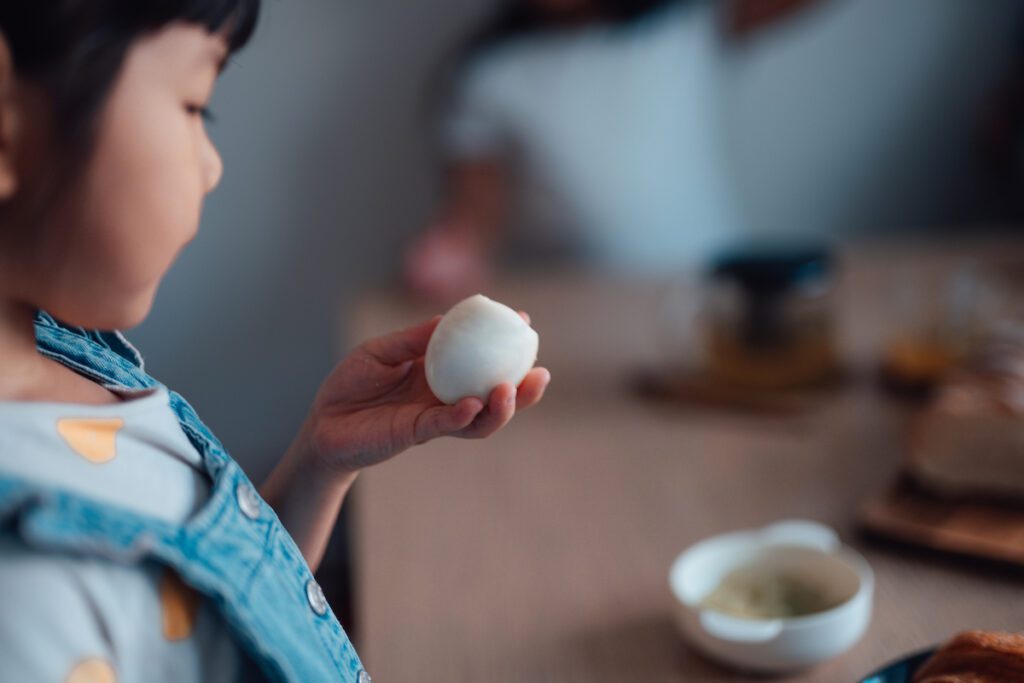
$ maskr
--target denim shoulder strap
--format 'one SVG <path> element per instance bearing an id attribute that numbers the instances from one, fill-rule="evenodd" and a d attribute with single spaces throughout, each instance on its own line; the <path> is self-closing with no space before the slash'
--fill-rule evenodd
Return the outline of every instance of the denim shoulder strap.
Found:
<path id="1" fill-rule="evenodd" d="M 131 389 L 142 389 L 156 386 L 157 382 L 145 373 L 141 356 L 119 332 L 99 332 L 63 324 L 45 312 L 36 313 L 35 326 L 37 347 L 41 353 L 59 362 L 107 387 Z"/>

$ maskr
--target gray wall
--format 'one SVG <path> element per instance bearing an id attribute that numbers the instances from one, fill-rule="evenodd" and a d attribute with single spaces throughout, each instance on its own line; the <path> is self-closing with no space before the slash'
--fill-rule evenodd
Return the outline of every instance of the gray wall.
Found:
<path id="1" fill-rule="evenodd" d="M 1003 75 L 1013 51 L 1024 49 L 1023 3 L 1018 0 L 830 0 L 729 54 L 726 103 L 733 161 L 739 193 L 754 228 L 763 230 L 814 231 L 830 233 L 915 228 L 964 218 L 975 198 L 966 194 L 974 164 L 970 147 L 972 130 L 978 123 L 980 101 Z"/>
<path id="2" fill-rule="evenodd" d="M 416 107 L 421 85 L 444 47 L 493 0 L 270 0 L 255 41 L 226 72 L 215 100 L 212 133 L 227 163 L 223 185 L 209 198 L 201 232 L 166 279 L 151 318 L 129 335 L 145 352 L 150 371 L 187 396 L 254 478 L 261 478 L 288 444 L 342 341 L 335 338 L 335 320 L 359 287 L 394 275 L 402 242 L 427 220 L 436 189 Z M 726 93 L 739 199 L 764 227 L 814 226 L 823 229 L 909 223 L 930 218 L 932 198 L 958 174 L 967 104 L 1005 55 L 1015 0 L 826 0 L 823 7 L 728 54 Z"/>

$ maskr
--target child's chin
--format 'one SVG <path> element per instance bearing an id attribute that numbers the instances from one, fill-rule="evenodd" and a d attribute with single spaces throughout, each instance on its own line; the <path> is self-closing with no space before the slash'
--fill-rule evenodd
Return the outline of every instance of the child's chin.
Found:
<path id="1" fill-rule="evenodd" d="M 129 330 L 143 323 L 150 314 L 151 306 L 147 306 L 144 310 L 133 314 L 129 316 L 125 316 L 115 325 L 99 329 L 118 330 Z"/>
<path id="2" fill-rule="evenodd" d="M 148 316 L 152 308 L 153 296 L 141 297 L 139 301 L 127 302 L 120 302 L 96 308 L 91 307 L 87 310 L 53 310 L 47 311 L 65 323 L 87 329 L 108 331 L 113 330 L 125 330 L 133 328 L 141 324 Z"/>
<path id="3" fill-rule="evenodd" d="M 106 329 L 127 330 L 135 327 L 141 324 L 145 321 L 152 309 L 154 297 L 151 295 L 142 298 L 143 300 L 135 303 L 135 305 L 130 307 L 126 306 L 114 322 L 117 322 L 116 326 L 100 329 Z"/>

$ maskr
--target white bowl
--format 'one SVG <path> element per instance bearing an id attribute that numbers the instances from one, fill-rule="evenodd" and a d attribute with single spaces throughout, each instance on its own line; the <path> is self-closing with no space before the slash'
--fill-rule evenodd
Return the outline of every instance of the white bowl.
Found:
<path id="1" fill-rule="evenodd" d="M 718 661 L 747 670 L 769 673 L 793 671 L 833 658 L 851 648 L 863 635 L 870 621 L 874 588 L 874 575 L 866 560 L 854 550 L 840 543 L 837 534 L 829 527 L 810 521 L 789 519 L 759 530 L 728 533 L 699 542 L 682 553 L 673 564 L 669 578 L 670 587 L 677 601 L 676 618 L 682 633 L 696 648 Z M 822 588 L 836 606 L 824 611 L 801 617 L 768 619 L 741 618 L 703 608 L 700 604 L 732 570 L 747 566 L 764 567 L 806 577 Z"/>

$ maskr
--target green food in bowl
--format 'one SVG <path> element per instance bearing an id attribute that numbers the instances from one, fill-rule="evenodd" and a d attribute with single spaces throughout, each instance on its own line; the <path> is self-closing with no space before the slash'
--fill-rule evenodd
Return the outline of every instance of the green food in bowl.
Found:
<path id="1" fill-rule="evenodd" d="M 768 570 L 754 566 L 736 569 L 727 574 L 714 590 L 701 601 L 702 607 L 732 616 L 751 619 L 770 619 L 800 617 L 822 612 L 836 606 L 836 601 L 830 598 L 822 588 L 806 578 L 791 572 Z"/>

